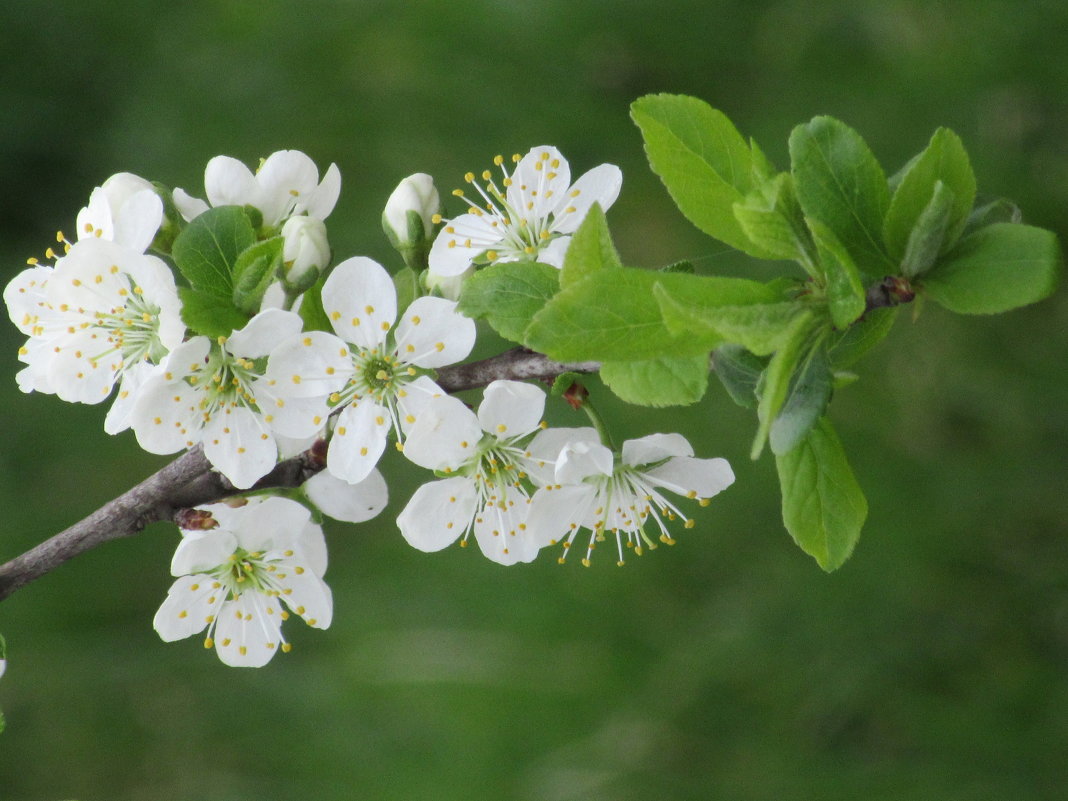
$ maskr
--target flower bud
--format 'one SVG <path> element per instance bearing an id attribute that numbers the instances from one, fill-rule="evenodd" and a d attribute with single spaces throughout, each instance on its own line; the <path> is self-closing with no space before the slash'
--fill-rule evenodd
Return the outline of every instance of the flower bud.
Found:
<path id="1" fill-rule="evenodd" d="M 400 252 L 408 266 L 418 271 L 426 268 L 426 259 L 435 226 L 433 217 L 440 212 L 440 198 L 431 176 L 423 173 L 417 173 L 402 180 L 387 201 L 382 217 L 383 229 L 392 245 Z"/>
<path id="2" fill-rule="evenodd" d="M 283 239 L 283 276 L 287 289 L 297 292 L 305 291 L 316 281 L 329 262 L 331 254 L 325 225 L 320 219 L 304 216 L 293 216 L 284 223 L 281 232 Z"/>

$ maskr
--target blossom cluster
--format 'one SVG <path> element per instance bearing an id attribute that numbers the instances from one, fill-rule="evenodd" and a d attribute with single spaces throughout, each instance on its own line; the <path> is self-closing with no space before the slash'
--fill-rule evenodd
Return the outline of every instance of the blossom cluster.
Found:
<path id="1" fill-rule="evenodd" d="M 213 158 L 204 172 L 204 201 L 178 188 L 170 192 L 131 173 L 118 173 L 92 192 L 72 241 L 65 236 L 6 285 L 4 297 L 11 319 L 27 338 L 20 350 L 19 388 L 95 405 L 113 397 L 104 428 L 112 434 L 131 429 L 141 448 L 159 455 L 198 447 L 234 490 L 230 499 L 178 514 L 182 538 L 170 567 L 176 579 L 154 620 L 155 629 L 167 642 L 205 632 L 204 642 L 228 665 L 260 666 L 288 647 L 281 624 L 294 614 L 316 629 L 329 626 L 333 614 L 321 517 L 362 524 L 387 506 L 387 483 L 377 468 L 391 440 L 406 461 L 436 473 L 405 503 L 396 523 L 406 542 L 427 553 L 474 540 L 485 557 L 504 565 L 531 561 L 546 547 L 557 545 L 560 562 L 578 540 L 584 565 L 603 541 L 613 545 L 617 562 L 672 539 L 669 524 L 695 525 L 666 492 L 704 503 L 735 480 L 724 458 L 700 459 L 680 434 L 654 434 L 610 448 L 597 428 L 551 428 L 544 421 L 546 393 L 536 385 L 508 379 L 489 383 L 476 410 L 442 390 L 434 373 L 470 357 L 478 328 L 457 306 L 465 277 L 484 264 L 530 261 L 560 267 L 572 235 L 594 203 L 608 209 L 621 190 L 620 170 L 604 163 L 572 182 L 568 165 L 557 149 L 545 146 L 494 163 L 500 172 L 465 176 L 481 204 L 457 189 L 468 210 L 446 220 L 432 178 L 420 173 L 401 182 L 382 213 L 385 233 L 416 279 L 414 294 L 380 264 L 362 255 L 333 262 L 326 224 L 340 193 L 340 173 L 333 163 L 321 176 L 312 159 L 296 150 L 273 153 L 254 170 L 227 156 Z M 182 259 L 183 240 L 223 219 L 227 220 L 247 232 L 241 252 L 206 257 L 208 267 Z M 272 492 L 270 474 L 278 462 L 313 447 L 325 454 L 321 472 L 284 496 Z"/>

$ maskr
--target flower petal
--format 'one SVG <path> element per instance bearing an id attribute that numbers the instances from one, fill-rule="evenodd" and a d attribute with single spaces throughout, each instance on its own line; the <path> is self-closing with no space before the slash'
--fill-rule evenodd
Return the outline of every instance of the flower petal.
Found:
<path id="1" fill-rule="evenodd" d="M 261 202 L 257 206 L 263 214 L 265 225 L 276 226 L 293 213 L 294 207 L 303 202 L 305 198 L 311 198 L 318 185 L 318 170 L 311 158 L 301 151 L 286 150 L 273 153 L 265 159 L 255 176 L 261 191 Z"/>
<path id="2" fill-rule="evenodd" d="M 302 617 L 307 624 L 313 627 L 323 629 L 328 628 L 332 621 L 333 604 L 331 591 L 322 579 L 309 570 L 298 572 L 294 570 L 286 572 L 280 583 L 283 587 L 281 598 L 292 611 Z"/>
<path id="3" fill-rule="evenodd" d="M 299 554 L 300 560 L 317 576 L 321 578 L 326 571 L 328 560 L 328 553 L 325 538 L 321 527 L 309 520 L 298 533 L 295 544 L 295 549 Z"/>
<path id="4" fill-rule="evenodd" d="M 484 398 L 478 410 L 478 419 L 483 430 L 501 439 L 520 437 L 535 430 L 541 421 L 544 411 L 545 393 L 535 385 L 509 380 L 498 380 L 489 384 L 484 391 Z"/>
<path id="5" fill-rule="evenodd" d="M 339 197 L 341 186 L 341 177 L 340 172 L 336 164 L 332 163 L 327 169 L 317 189 L 312 192 L 311 196 L 298 203 L 298 208 L 309 216 L 321 220 L 325 220 L 333 210 Z"/>
<path id="6" fill-rule="evenodd" d="M 268 496 L 257 503 L 253 503 L 240 507 L 232 518 L 233 522 L 232 527 L 240 547 L 249 552 L 262 552 L 291 549 L 299 533 L 311 518 L 311 513 L 305 506 L 292 500 L 276 496 Z"/>
<path id="7" fill-rule="evenodd" d="M 387 410 L 369 398 L 354 402 L 343 409 L 338 418 L 327 454 L 327 469 L 336 477 L 348 483 L 355 484 L 365 479 L 378 462 L 385 448 L 390 422 Z"/>
<path id="8" fill-rule="evenodd" d="M 730 486 L 735 480 L 734 473 L 726 459 L 720 458 L 703 459 L 681 456 L 670 459 L 663 464 L 643 473 L 644 477 L 652 484 L 682 495 L 693 493 L 699 498 L 709 498 Z"/>
<path id="9" fill-rule="evenodd" d="M 151 188 L 134 194 L 121 205 L 115 218 L 115 228 L 113 238 L 115 242 L 122 244 L 139 253 L 144 253 L 151 244 L 160 226 L 163 216 L 163 202 Z"/>
<path id="10" fill-rule="evenodd" d="M 265 357 L 280 343 L 298 334 L 304 326 L 300 316 L 292 312 L 279 309 L 267 309 L 255 315 L 244 327 L 227 338 L 224 346 L 228 352 L 234 355 L 255 358 Z"/>
<path id="11" fill-rule="evenodd" d="M 502 234 L 485 217 L 474 214 L 465 214 L 450 220 L 434 240 L 428 256 L 429 272 L 433 275 L 448 277 L 461 275 L 471 266 L 472 260 L 488 249 L 492 249 L 502 241 Z"/>
<path id="12" fill-rule="evenodd" d="M 689 442 L 681 434 L 673 433 L 666 434 L 658 433 L 624 442 L 622 449 L 622 462 L 627 465 L 634 466 L 640 466 L 654 463 L 670 457 L 683 456 L 693 456 L 693 449 Z"/>
<path id="13" fill-rule="evenodd" d="M 257 381 L 253 390 L 259 407 L 264 413 L 263 419 L 275 432 L 291 439 L 304 440 L 317 434 L 324 427 L 330 411 L 326 396 L 310 397 L 278 397 L 264 381 Z"/>
<path id="14" fill-rule="evenodd" d="M 215 528 L 210 530 L 183 532 L 183 537 L 176 550 L 171 562 L 171 575 L 180 576 L 210 571 L 225 564 L 237 549 L 239 543 L 236 534 L 224 528 Z"/>
<path id="15" fill-rule="evenodd" d="M 231 157 L 221 155 L 211 159 L 206 166 L 204 183 L 208 202 L 214 207 L 228 205 L 244 206 L 249 205 L 259 208 L 262 200 L 260 186 L 252 172 L 240 161 Z"/>
<path id="16" fill-rule="evenodd" d="M 573 441 L 566 444 L 562 449 L 557 460 L 555 475 L 558 484 L 578 484 L 591 477 L 607 477 L 613 475 L 614 455 L 610 449 L 598 442 L 582 441 Z"/>
<path id="17" fill-rule="evenodd" d="M 194 388 L 181 380 L 167 380 L 166 376 L 174 374 L 163 372 L 148 379 L 137 394 L 129 418 L 130 425 L 134 431 L 139 445 L 148 452 L 158 454 L 168 454 L 194 445 L 201 439 L 200 420 L 198 409 L 199 397 Z M 190 350 L 182 346 L 183 351 Z"/>
<path id="18" fill-rule="evenodd" d="M 557 236 L 551 240 L 548 244 L 539 249 L 537 259 L 540 263 L 547 264 L 558 268 L 562 268 L 567 250 L 570 245 L 572 236 Z"/>
<path id="19" fill-rule="evenodd" d="M 525 523 L 533 542 L 540 547 L 555 544 L 560 541 L 574 536 L 578 529 L 587 523 L 592 506 L 597 496 L 597 489 L 592 484 L 579 484 L 560 487 L 544 488 L 537 491 L 532 498 Z"/>
<path id="20" fill-rule="evenodd" d="M 506 487 L 501 496 L 491 499 L 475 516 L 474 533 L 483 555 L 493 561 L 503 565 L 511 565 L 520 562 L 530 562 L 536 557 L 539 547 L 529 534 L 526 522 L 529 510 L 530 500 L 525 493 L 512 487 Z"/>
<path id="21" fill-rule="evenodd" d="M 121 354 L 113 352 L 101 359 L 92 358 L 102 351 L 106 352 L 113 347 L 107 338 L 89 327 L 72 336 L 54 342 L 52 358 L 48 364 L 48 380 L 58 397 L 69 402 L 93 404 L 99 403 L 109 396 L 121 364 Z"/>
<path id="22" fill-rule="evenodd" d="M 322 295 L 324 309 L 335 331 L 344 341 L 366 349 L 373 349 L 385 341 L 387 331 L 393 326 L 396 318 L 396 292 L 392 280 L 383 267 L 373 260 L 365 257 L 354 257 L 344 261 L 335 267 L 323 286 Z"/>
<path id="23" fill-rule="evenodd" d="M 310 331 L 288 338 L 271 351 L 265 375 L 268 382 L 274 382 L 277 387 L 271 391 L 281 397 L 326 397 L 342 388 L 353 373 L 352 359 L 348 347 L 340 338 L 322 331 Z"/>
<path id="24" fill-rule="evenodd" d="M 216 652 L 225 664 L 236 667 L 260 667 L 266 664 L 281 647 L 281 635 L 282 609 L 276 599 L 260 592 L 251 591 L 243 593 L 236 599 L 224 603 L 219 613 L 214 635 Z"/>
<path id="25" fill-rule="evenodd" d="M 554 428 L 539 431 L 527 446 L 528 459 L 525 465 L 526 470 L 536 484 L 540 486 L 557 483 L 556 472 L 556 464 L 564 447 L 572 442 L 587 442 L 595 445 L 601 441 L 595 429 L 591 427 L 569 428 Z"/>
<path id="26" fill-rule="evenodd" d="M 38 265 L 19 272 L 6 286 L 3 293 L 3 299 L 7 307 L 10 319 L 24 335 L 38 335 L 37 327 L 39 316 L 51 313 L 46 304 L 45 288 L 54 271 L 52 267 Z"/>
<path id="27" fill-rule="evenodd" d="M 483 432 L 474 413 L 461 401 L 451 396 L 445 396 L 431 400 L 419 414 L 407 435 L 403 452 L 407 458 L 420 466 L 433 470 L 455 469 L 475 455 Z"/>
<path id="28" fill-rule="evenodd" d="M 532 149 L 521 159 L 511 177 L 512 181 L 507 191 L 507 200 L 517 212 L 519 220 L 512 220 L 517 225 L 524 219 L 529 221 L 544 220 L 566 193 L 570 183 L 570 169 L 567 161 L 554 146 L 539 146 Z"/>
<path id="29" fill-rule="evenodd" d="M 147 362 L 142 362 L 124 371 L 117 395 L 105 418 L 104 428 L 106 433 L 114 435 L 123 431 L 130 427 L 134 404 L 142 387 L 150 378 L 162 374 L 163 370 L 162 366 L 153 365 Z"/>
<path id="30" fill-rule="evenodd" d="M 397 519 L 397 524 L 403 536 L 410 545 L 424 552 L 436 552 L 448 546 L 466 531 L 474 516 L 476 504 L 476 494 L 473 482 L 461 476 L 427 483 L 418 488 Z"/>
<path id="31" fill-rule="evenodd" d="M 426 368 L 435 368 L 455 363 L 467 357 L 470 353 L 476 339 L 476 327 L 474 321 L 457 312 L 455 302 L 436 297 L 422 297 L 415 300 L 404 312 L 395 330 L 397 355 L 404 362 Z"/>
<path id="32" fill-rule="evenodd" d="M 355 484 L 351 484 L 336 477 L 328 471 L 322 471 L 304 483 L 303 488 L 309 499 L 326 515 L 340 521 L 354 523 L 364 522 L 377 516 L 385 507 L 388 501 L 388 492 L 385 480 L 377 469 L 372 469 L 365 479 Z"/>
<path id="33" fill-rule="evenodd" d="M 172 193 L 172 197 L 176 207 L 186 221 L 191 221 L 210 208 L 209 204 L 203 200 L 192 196 L 180 188 L 175 188 Z"/>
<path id="34" fill-rule="evenodd" d="M 435 398 L 444 397 L 445 393 L 433 380 L 426 376 L 418 376 L 413 380 L 408 382 L 397 390 L 397 404 L 400 420 L 401 430 L 406 434 L 414 424 L 422 410 Z"/>
<path id="35" fill-rule="evenodd" d="M 560 198 L 555 205 L 552 229 L 557 232 L 569 234 L 577 230 L 593 203 L 597 202 L 605 212 L 617 199 L 622 183 L 622 173 L 617 166 L 610 164 L 602 164 L 587 172 L 577 180 L 566 196 Z"/>
<path id="36" fill-rule="evenodd" d="M 163 641 L 171 642 L 191 636 L 203 630 L 209 623 L 218 605 L 219 595 L 214 586 L 214 579 L 206 575 L 183 575 L 171 587 L 166 598 L 154 617 L 153 626 Z"/>
<path id="37" fill-rule="evenodd" d="M 273 468 L 277 461 L 277 447 L 263 420 L 248 408 L 236 407 L 216 414 L 205 425 L 201 436 L 205 455 L 215 469 L 221 473 L 238 489 L 248 489 Z"/>

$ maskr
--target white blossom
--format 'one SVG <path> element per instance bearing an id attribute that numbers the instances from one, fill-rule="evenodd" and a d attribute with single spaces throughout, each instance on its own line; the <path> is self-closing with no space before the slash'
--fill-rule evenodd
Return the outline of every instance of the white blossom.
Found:
<path id="1" fill-rule="evenodd" d="M 92 237 L 79 240 L 53 266 L 35 265 L 16 276 L 5 289 L 4 298 L 13 322 L 30 338 L 19 352 L 19 359 L 28 365 L 17 377 L 21 389 L 55 394 L 68 402 L 99 403 L 109 396 L 116 382 L 120 383 L 119 395 L 104 425 L 110 434 L 128 428 L 130 406 L 139 389 L 170 350 L 180 345 L 186 328 L 180 317 L 180 304 L 171 272 L 161 260 L 108 240 Z"/>
<path id="2" fill-rule="evenodd" d="M 571 237 L 595 201 L 605 210 L 615 201 L 621 187 L 622 173 L 616 165 L 602 164 L 587 172 L 572 184 L 568 162 L 554 147 L 540 146 L 532 149 L 524 156 L 514 155 L 515 170 L 509 175 L 503 156 L 495 157 L 494 162 L 501 172 L 500 184 L 489 169 L 477 177 L 469 172 L 465 178 L 481 199 L 471 199 L 458 189 L 452 193 L 468 202 L 469 212 L 449 220 L 434 242 L 429 255 L 430 274 L 445 277 L 460 275 L 475 262 L 537 261 L 560 267 Z"/>
<path id="3" fill-rule="evenodd" d="M 464 546 L 472 531 L 485 557 L 504 565 L 532 561 L 544 542 L 526 524 L 530 498 L 524 482 L 537 465 L 524 444 L 540 426 L 546 396 L 538 387 L 514 381 L 494 381 L 487 387 L 477 415 L 456 398 L 445 396 L 431 400 L 408 432 L 404 453 L 412 462 L 449 476 L 418 488 L 398 518 L 398 525 L 405 539 L 416 548 L 429 552 L 440 550 L 459 539 Z"/>
<path id="4" fill-rule="evenodd" d="M 340 172 L 335 164 L 331 164 L 320 182 L 317 166 L 306 154 L 295 150 L 277 151 L 265 159 L 254 173 L 239 160 L 226 156 L 218 156 L 211 159 L 206 167 L 204 180 L 207 202 L 193 197 L 181 189 L 175 189 L 173 195 L 176 205 L 186 220 L 191 220 L 211 207 L 231 205 L 254 207 L 262 213 L 264 227 L 276 229 L 292 216 L 303 215 L 324 221 L 334 208 L 340 191 Z"/>
<path id="5" fill-rule="evenodd" d="M 392 430 L 400 443 L 430 398 L 445 394 L 433 380 L 420 372 L 457 362 L 470 354 L 476 335 L 475 323 L 457 312 L 455 303 L 441 298 L 422 297 L 414 301 L 397 320 L 397 299 L 392 279 L 382 267 L 371 259 L 356 256 L 341 263 L 333 270 L 322 288 L 323 307 L 337 336 L 315 331 L 290 338 L 272 351 L 266 372 L 272 390 L 281 400 L 313 400 L 339 410 L 328 450 L 327 469 L 338 478 L 354 483 L 362 480 L 374 467 L 385 448 L 388 432 Z"/>
<path id="6" fill-rule="evenodd" d="M 171 642 L 206 631 L 205 648 L 214 647 L 221 661 L 230 666 L 261 667 L 279 650 L 291 650 L 281 633 L 281 624 L 294 612 L 312 627 L 324 629 L 330 625 L 333 610 L 331 592 L 323 580 L 327 562 L 326 545 L 321 528 L 312 522 L 309 510 L 295 501 L 277 497 L 251 497 L 245 505 L 215 504 L 196 510 L 199 529 L 185 531 L 173 558 L 170 572 L 177 578 L 152 622 L 163 641 Z"/>
<path id="7" fill-rule="evenodd" d="M 277 461 L 279 452 L 275 434 L 294 439 L 308 438 L 324 425 L 328 411 L 324 398 L 280 398 L 263 376 L 267 354 L 278 343 L 300 332 L 302 322 L 298 314 L 271 308 L 256 315 L 239 331 L 214 341 L 205 336 L 195 336 L 173 350 L 163 364 L 163 370 L 145 383 L 131 413 L 131 423 L 141 447 L 152 453 L 167 454 L 202 443 L 206 458 L 238 489 L 247 489 L 272 469 Z"/>
<path id="8" fill-rule="evenodd" d="M 687 529 L 695 525 L 660 491 L 665 490 L 708 505 L 708 499 L 734 483 L 734 475 L 728 462 L 723 458 L 695 459 L 691 445 L 680 434 L 655 434 L 625 442 L 619 456 L 587 434 L 574 438 L 562 448 L 555 464 L 556 483 L 540 488 L 532 499 L 527 524 L 543 538 L 541 546 L 563 540 L 564 553 L 561 562 L 581 529 L 587 529 L 590 533 L 583 564 L 587 565 L 595 545 L 609 535 L 615 536 L 619 564 L 624 563 L 624 547 L 631 548 L 640 556 L 644 546 L 656 548 L 656 540 L 674 545 L 667 523 L 681 516 Z"/>

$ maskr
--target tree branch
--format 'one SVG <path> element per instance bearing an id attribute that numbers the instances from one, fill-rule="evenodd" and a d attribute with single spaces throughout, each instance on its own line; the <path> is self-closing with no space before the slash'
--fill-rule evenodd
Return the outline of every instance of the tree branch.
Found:
<path id="1" fill-rule="evenodd" d="M 179 457 L 145 480 L 72 526 L 6 563 L 0 566 L 0 600 L 78 555 L 109 541 L 137 534 L 153 522 L 172 519 L 182 509 L 217 501 L 240 492 L 212 467 L 198 446 Z M 568 364 L 553 361 L 541 354 L 522 348 L 515 348 L 504 353 L 478 362 L 441 368 L 438 372 L 437 384 L 450 393 L 484 386 L 497 379 L 550 379 L 565 372 L 591 373 L 599 369 L 597 361 Z M 298 487 L 325 467 L 324 443 L 320 441 L 308 451 L 281 462 L 251 489 Z"/>

